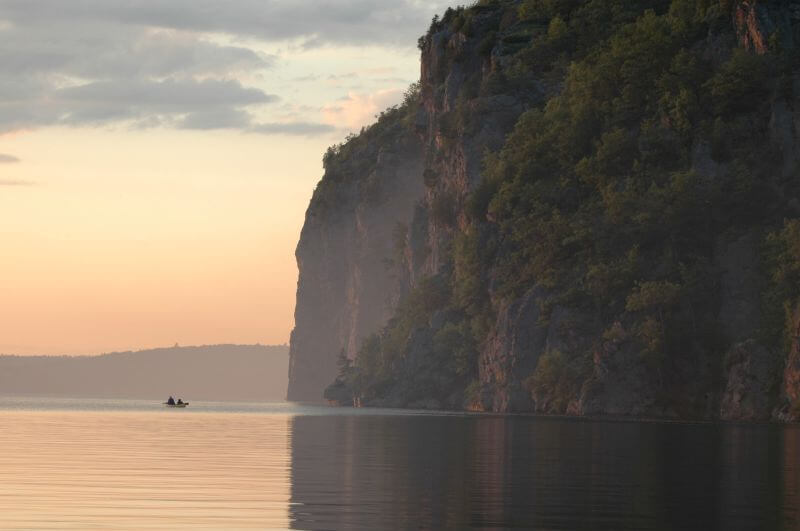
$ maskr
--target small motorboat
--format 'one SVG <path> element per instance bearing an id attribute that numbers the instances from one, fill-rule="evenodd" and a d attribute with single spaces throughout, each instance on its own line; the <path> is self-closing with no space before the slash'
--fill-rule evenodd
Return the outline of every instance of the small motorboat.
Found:
<path id="1" fill-rule="evenodd" d="M 168 400 L 162 404 L 168 407 L 170 407 L 185 408 L 190 403 L 186 402 L 184 402 L 179 398 L 176 403 L 176 401 L 170 396 Z"/>

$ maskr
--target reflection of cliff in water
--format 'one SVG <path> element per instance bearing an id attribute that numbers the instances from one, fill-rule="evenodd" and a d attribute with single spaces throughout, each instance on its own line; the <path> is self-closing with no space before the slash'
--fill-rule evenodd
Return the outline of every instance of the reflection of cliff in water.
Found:
<path id="1" fill-rule="evenodd" d="M 798 471 L 797 466 L 800 432 L 775 426 L 694 425 L 580 421 L 518 417 L 345 416 L 295 416 L 291 427 L 292 475 L 290 516 L 293 526 L 304 529 L 406 529 L 521 528 L 544 529 L 797 529 Z"/>
<path id="2" fill-rule="evenodd" d="M 798 518 L 800 494 L 800 430 L 795 427 L 780 430 L 782 437 L 781 445 L 782 453 L 780 466 L 783 472 L 781 476 L 781 506 L 779 514 L 783 515 L 782 524 L 784 529 L 800 530 L 800 522 Z"/>

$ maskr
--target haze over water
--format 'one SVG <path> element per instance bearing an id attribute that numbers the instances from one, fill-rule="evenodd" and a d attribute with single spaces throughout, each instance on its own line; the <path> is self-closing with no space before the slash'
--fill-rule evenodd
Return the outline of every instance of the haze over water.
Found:
<path id="1" fill-rule="evenodd" d="M 110 528 L 411 529 L 798 529 L 800 430 L 792 426 L 712 424 L 637 423 L 525 417 L 317 408 L 286 404 L 198 403 L 185 410 L 167 410 L 149 402 L 54 399 L 0 399 L 0 528 Z"/>

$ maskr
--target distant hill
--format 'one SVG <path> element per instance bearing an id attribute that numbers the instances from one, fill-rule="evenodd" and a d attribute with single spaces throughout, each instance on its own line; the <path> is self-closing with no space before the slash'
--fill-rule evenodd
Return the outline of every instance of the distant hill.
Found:
<path id="1" fill-rule="evenodd" d="M 31 395 L 69 397 L 132 398 L 165 399 L 170 395 L 188 400 L 224 400 L 261 401 L 284 400 L 286 396 L 288 365 L 288 346 L 238 345 L 213 345 L 208 346 L 162 348 L 149 350 L 117 352 L 94 356 L 0 356 L 0 395 Z"/>

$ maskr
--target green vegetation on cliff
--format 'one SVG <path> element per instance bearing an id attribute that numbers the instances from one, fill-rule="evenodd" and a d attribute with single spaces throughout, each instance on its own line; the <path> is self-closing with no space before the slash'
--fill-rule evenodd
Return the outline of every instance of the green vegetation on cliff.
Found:
<path id="1" fill-rule="evenodd" d="M 724 356 L 732 342 L 722 321 L 721 243 L 752 233 L 759 243 L 755 276 L 763 281 L 762 296 L 749 327 L 769 355 L 784 359 L 795 336 L 800 292 L 800 175 L 781 139 L 779 102 L 794 101 L 792 72 L 798 60 L 797 49 L 776 28 L 762 54 L 741 48 L 733 19 L 738 2 L 713 0 L 652 0 L 641 2 L 614 0 L 527 0 L 523 2 L 483 1 L 471 7 L 448 10 L 419 41 L 423 52 L 442 31 L 477 41 L 476 51 L 502 63 L 474 93 L 508 94 L 521 101 L 543 83 L 556 87 L 522 113 L 501 149 L 486 155 L 481 176 L 454 220 L 448 257 L 435 276 L 421 282 L 405 297 L 385 329 L 366 340 L 354 363 L 344 365 L 336 386 L 366 400 L 432 404 L 447 407 L 492 407 L 482 403 L 481 391 L 493 383 L 481 377 L 480 355 L 495 334 L 499 310 L 535 292 L 539 326 L 548 326 L 556 309 L 570 316 L 564 325 L 580 331 L 581 339 L 537 354 L 532 370 L 522 377 L 538 411 L 565 412 L 580 399 L 600 393 L 597 374 L 615 357 L 644 372 L 661 411 L 687 416 L 704 416 L 709 393 L 718 391 Z M 496 11 L 493 27 L 477 26 L 477 16 Z M 454 130 L 468 133 L 466 104 Z M 686 397 L 667 396 L 677 388 Z M 694 389 L 685 381 L 700 380 Z"/>
<path id="2" fill-rule="evenodd" d="M 329 147 L 323 157 L 323 166 L 325 170 L 325 177 L 318 184 L 314 192 L 310 207 L 316 214 L 323 215 L 334 214 L 341 208 L 343 184 L 357 176 L 373 176 L 359 181 L 359 193 L 372 202 L 379 201 L 382 191 L 377 177 L 373 175 L 376 154 L 371 153 L 401 131 L 409 130 L 412 126 L 419 100 L 419 85 L 415 83 L 408 87 L 401 103 L 386 109 L 376 116 L 376 123 L 362 128 L 359 134 L 351 134 L 343 142 Z"/>

